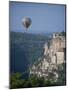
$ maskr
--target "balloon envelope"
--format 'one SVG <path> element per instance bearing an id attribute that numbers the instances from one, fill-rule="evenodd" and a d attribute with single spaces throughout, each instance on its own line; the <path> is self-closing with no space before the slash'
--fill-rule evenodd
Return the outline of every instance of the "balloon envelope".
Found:
<path id="1" fill-rule="evenodd" d="M 25 17 L 22 19 L 22 23 L 25 28 L 28 29 L 31 24 L 31 22 L 32 22 L 30 18 Z"/>

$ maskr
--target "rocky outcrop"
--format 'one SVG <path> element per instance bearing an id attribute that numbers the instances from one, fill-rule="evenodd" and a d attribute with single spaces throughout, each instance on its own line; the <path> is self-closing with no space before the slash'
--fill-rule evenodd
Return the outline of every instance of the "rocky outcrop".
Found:
<path id="1" fill-rule="evenodd" d="M 58 68 L 61 64 L 62 66 L 64 62 L 65 64 L 65 37 L 61 35 L 57 34 L 59 33 L 54 33 L 56 34 L 53 34 L 53 37 L 49 42 L 45 43 L 43 47 L 44 53 L 41 59 L 38 63 L 36 63 L 31 67 L 30 68 L 30 75 L 34 74 L 38 76 L 39 77 L 44 77 L 46 79 L 51 79 L 55 81 L 57 81 L 59 77 L 59 73 L 57 72 L 59 72 L 59 68 Z M 60 69 L 64 68 L 63 65 Z"/>

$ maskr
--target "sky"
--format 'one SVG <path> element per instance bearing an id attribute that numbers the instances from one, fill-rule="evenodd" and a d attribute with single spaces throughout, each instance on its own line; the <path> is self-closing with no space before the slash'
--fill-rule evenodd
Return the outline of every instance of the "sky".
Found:
<path id="1" fill-rule="evenodd" d="M 30 33 L 41 33 L 39 34 L 43 33 L 58 32 L 65 31 L 65 5 L 48 4 L 44 3 L 46 4 L 40 3 L 41 4 L 37 3 L 33 3 L 17 2 L 13 2 L 15 1 L 9 3 L 9 27 L 10 31 L 19 32 L 25 32 L 25 29 L 23 25 L 22 24 L 22 20 L 24 17 L 28 17 L 31 18 L 32 22 L 31 26 L 29 27 L 27 32 Z"/>

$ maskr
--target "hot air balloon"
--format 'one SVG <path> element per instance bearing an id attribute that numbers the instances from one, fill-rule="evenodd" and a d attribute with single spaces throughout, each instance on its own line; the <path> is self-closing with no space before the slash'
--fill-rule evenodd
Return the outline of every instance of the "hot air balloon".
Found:
<path id="1" fill-rule="evenodd" d="M 27 31 L 32 22 L 30 18 L 26 17 L 25 16 L 22 20 L 22 23 L 25 28 L 26 32 Z"/>

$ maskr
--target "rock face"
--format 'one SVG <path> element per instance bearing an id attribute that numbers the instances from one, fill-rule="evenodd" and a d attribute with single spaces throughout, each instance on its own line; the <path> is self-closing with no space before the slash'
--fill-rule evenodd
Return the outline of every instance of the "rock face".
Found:
<path id="1" fill-rule="evenodd" d="M 49 42 L 45 43 L 43 47 L 44 55 L 43 56 L 38 63 L 34 64 L 30 69 L 30 75 L 33 75 L 31 74 L 36 75 L 39 77 L 44 77 L 46 79 L 51 79 L 55 81 L 57 81 L 59 77 L 58 70 L 59 72 L 59 70 L 58 66 L 63 64 L 64 62 L 65 64 L 65 37 L 61 35 L 58 34 L 60 33 L 54 33 L 52 38 Z M 61 70 L 63 68 L 62 66 Z"/>

